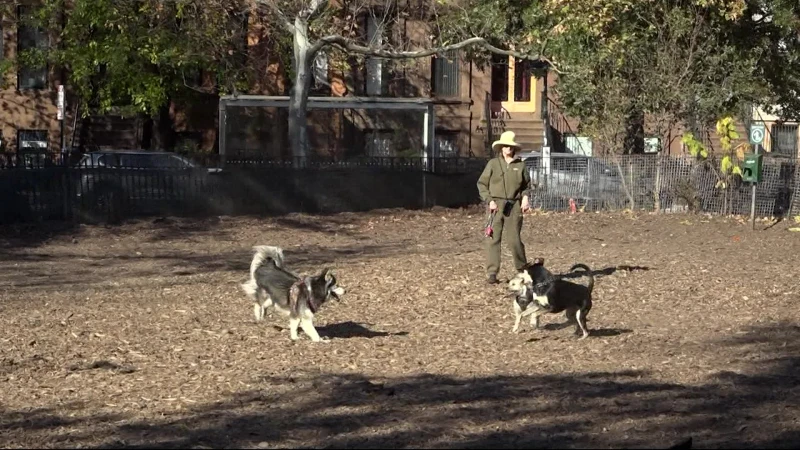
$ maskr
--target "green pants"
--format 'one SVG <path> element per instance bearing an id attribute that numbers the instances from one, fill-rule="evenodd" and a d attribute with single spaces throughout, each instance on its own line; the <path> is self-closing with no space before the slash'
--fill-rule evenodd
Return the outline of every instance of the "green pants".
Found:
<path id="1" fill-rule="evenodd" d="M 501 241 L 504 239 L 508 247 L 511 252 L 515 269 L 519 272 L 524 268 L 527 262 L 525 251 L 525 247 L 521 239 L 521 232 L 523 219 L 520 202 L 516 202 L 509 216 L 505 217 L 502 213 L 503 206 L 502 201 L 497 201 L 498 205 L 498 209 L 495 215 L 493 223 L 493 237 L 486 239 L 487 265 L 487 274 L 498 274 L 500 268 L 501 256 Z"/>

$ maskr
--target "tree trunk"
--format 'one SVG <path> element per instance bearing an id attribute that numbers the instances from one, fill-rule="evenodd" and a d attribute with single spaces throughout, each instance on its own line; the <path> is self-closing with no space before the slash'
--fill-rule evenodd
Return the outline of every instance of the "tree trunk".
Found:
<path id="1" fill-rule="evenodd" d="M 157 141 L 156 148 L 167 151 L 174 151 L 177 138 L 175 128 L 175 124 L 172 116 L 170 112 L 170 108 L 172 100 L 168 98 L 164 105 L 160 107 L 158 115 L 158 121 L 156 125 L 157 131 Z"/>
<path id="2" fill-rule="evenodd" d="M 656 167 L 654 197 L 654 208 L 655 212 L 660 213 L 661 211 L 661 189 L 662 169 L 663 159 L 660 153 L 656 157 Z"/>
<path id="3" fill-rule="evenodd" d="M 626 154 L 644 154 L 644 112 L 637 108 L 633 108 L 628 113 L 625 128 L 626 133 L 624 138 L 623 151 Z"/>
<path id="4" fill-rule="evenodd" d="M 310 54 L 310 44 L 308 40 L 308 24 L 304 19 L 296 18 L 294 25 L 295 29 L 293 41 L 294 45 L 294 62 L 295 75 L 294 84 L 290 94 L 290 99 L 288 119 L 288 127 L 290 144 L 295 162 L 302 166 L 306 164 L 308 154 L 307 107 L 311 76 L 311 64 L 314 55 Z"/>
<path id="5" fill-rule="evenodd" d="M 618 155 L 614 154 L 614 161 L 618 170 L 619 176 L 622 184 L 623 190 L 628 200 L 629 204 L 629 208 L 632 212 L 635 207 L 635 203 L 630 188 L 626 182 L 625 175 L 620 162 Z"/>
<path id="6" fill-rule="evenodd" d="M 151 150 L 153 146 L 154 136 L 155 123 L 152 116 L 148 115 L 143 115 L 142 134 L 140 145 L 142 149 L 147 150 Z"/>

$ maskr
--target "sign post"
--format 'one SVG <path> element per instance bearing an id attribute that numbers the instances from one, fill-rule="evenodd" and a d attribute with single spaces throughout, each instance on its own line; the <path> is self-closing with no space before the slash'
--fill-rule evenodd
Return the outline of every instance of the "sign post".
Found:
<path id="1" fill-rule="evenodd" d="M 57 106 L 57 118 L 60 123 L 61 143 L 61 150 L 62 164 L 67 165 L 68 156 L 66 151 L 65 140 L 65 94 L 64 85 L 60 84 L 58 85 Z"/>
<path id="2" fill-rule="evenodd" d="M 751 144 L 754 145 L 754 151 L 755 155 L 759 155 L 759 147 L 763 142 L 765 134 L 765 124 L 762 122 L 755 122 L 751 124 L 749 132 L 749 139 Z M 754 231 L 755 228 L 755 214 L 756 192 L 756 182 L 752 182 L 751 207 L 751 226 Z"/>

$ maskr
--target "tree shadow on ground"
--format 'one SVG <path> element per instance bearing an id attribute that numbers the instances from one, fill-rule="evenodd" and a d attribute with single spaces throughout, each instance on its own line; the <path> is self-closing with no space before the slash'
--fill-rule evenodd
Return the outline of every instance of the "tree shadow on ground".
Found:
<path id="1" fill-rule="evenodd" d="M 0 422 L 11 440 L 26 437 L 26 443 L 46 446 L 56 442 L 100 448 L 164 448 L 215 447 L 260 448 L 282 447 L 369 448 L 427 447 L 432 448 L 666 448 L 691 436 L 699 448 L 794 448 L 800 445 L 800 426 L 796 421 L 800 400 L 800 327 L 790 325 L 755 327 L 740 335 L 707 344 L 730 347 L 744 363 L 709 375 L 703 383 L 689 384 L 662 381 L 655 373 L 639 370 L 548 375 L 491 376 L 479 377 L 422 374 L 402 377 L 369 378 L 356 374 L 316 373 L 299 370 L 290 376 L 261 376 L 255 388 L 234 394 L 229 400 L 197 406 L 159 420 L 112 420 L 96 418 L 102 429 L 81 431 L 73 424 L 60 422 L 58 416 L 48 419 L 49 433 L 40 436 L 42 426 L 8 418 L 20 413 L 5 411 Z"/>
<path id="2" fill-rule="evenodd" d="M 230 218 L 213 216 L 209 217 L 193 217 L 157 216 L 129 218 L 119 224 L 91 225 L 95 228 L 103 228 L 113 235 L 123 235 L 144 226 L 150 231 L 154 231 L 153 235 L 145 239 L 150 242 L 190 238 L 194 235 L 212 236 L 221 239 L 229 239 Z M 84 226 L 76 221 L 54 221 L 47 221 L 5 224 L 0 224 L 0 250 L 10 250 L 22 248 L 35 248 L 59 237 L 68 236 L 80 241 Z M 248 215 L 235 216 L 238 218 L 264 219 L 265 226 L 286 231 L 294 230 L 337 235 L 352 236 L 357 233 L 353 229 L 360 223 L 376 214 L 332 214 L 322 215 L 292 214 L 268 217 L 255 217 Z M 383 211 L 385 215 L 393 211 Z"/>
<path id="3" fill-rule="evenodd" d="M 0 270 L 5 266 L 14 267 L 14 271 L 0 272 L 0 281 L 18 288 L 32 288 L 63 287 L 67 289 L 83 290 L 88 286 L 105 283 L 111 279 L 118 280 L 122 272 L 125 278 L 186 276 L 225 272 L 241 273 L 243 282 L 247 276 L 253 255 L 252 249 L 236 249 L 216 254 L 175 251 L 165 254 L 127 254 L 92 256 L 77 252 L 40 253 L 20 252 L 0 252 Z M 333 268 L 345 261 L 349 263 L 396 255 L 407 255 L 411 253 L 405 243 L 380 244 L 359 244 L 336 248 L 329 248 L 312 245 L 285 250 L 286 266 L 296 273 L 318 273 L 325 267 Z M 58 270 L 54 270 L 52 265 L 58 265 Z M 177 283 L 173 279 L 169 284 Z"/>
<path id="4" fill-rule="evenodd" d="M 80 225 L 71 222 L 59 221 L 54 221 L 50 222 L 38 222 L 15 224 L 6 224 L 0 225 L 0 254 L 20 248 L 34 248 L 45 244 L 52 239 L 64 236 L 71 236 L 80 232 Z"/>

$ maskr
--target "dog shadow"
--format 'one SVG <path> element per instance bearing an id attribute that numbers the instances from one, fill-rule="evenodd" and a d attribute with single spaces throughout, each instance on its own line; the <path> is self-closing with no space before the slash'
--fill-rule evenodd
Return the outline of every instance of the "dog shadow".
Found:
<path id="1" fill-rule="evenodd" d="M 600 328 L 598 329 L 590 329 L 590 333 L 589 337 L 612 337 L 619 336 L 625 334 L 631 333 L 634 331 L 630 329 L 612 328 Z"/>
<path id="2" fill-rule="evenodd" d="M 554 331 L 561 330 L 567 328 L 574 328 L 575 324 L 571 322 L 562 322 L 560 323 L 552 323 L 544 324 L 541 328 L 547 331 Z"/>
<path id="3" fill-rule="evenodd" d="M 589 338 L 613 337 L 634 332 L 630 329 L 608 328 L 590 329 Z M 565 322 L 561 323 L 553 323 L 542 326 L 542 329 L 546 331 L 552 331 L 561 330 L 567 328 L 574 328 L 574 323 Z M 528 342 L 533 342 L 541 340 L 545 338 L 545 334 L 528 339 Z"/>
<path id="4" fill-rule="evenodd" d="M 369 339 L 378 337 L 401 336 L 406 336 L 410 333 L 404 331 L 396 333 L 373 331 L 358 323 L 350 321 L 317 327 L 320 335 L 331 338 L 339 338 L 343 339 L 352 338 L 367 338 Z"/>

